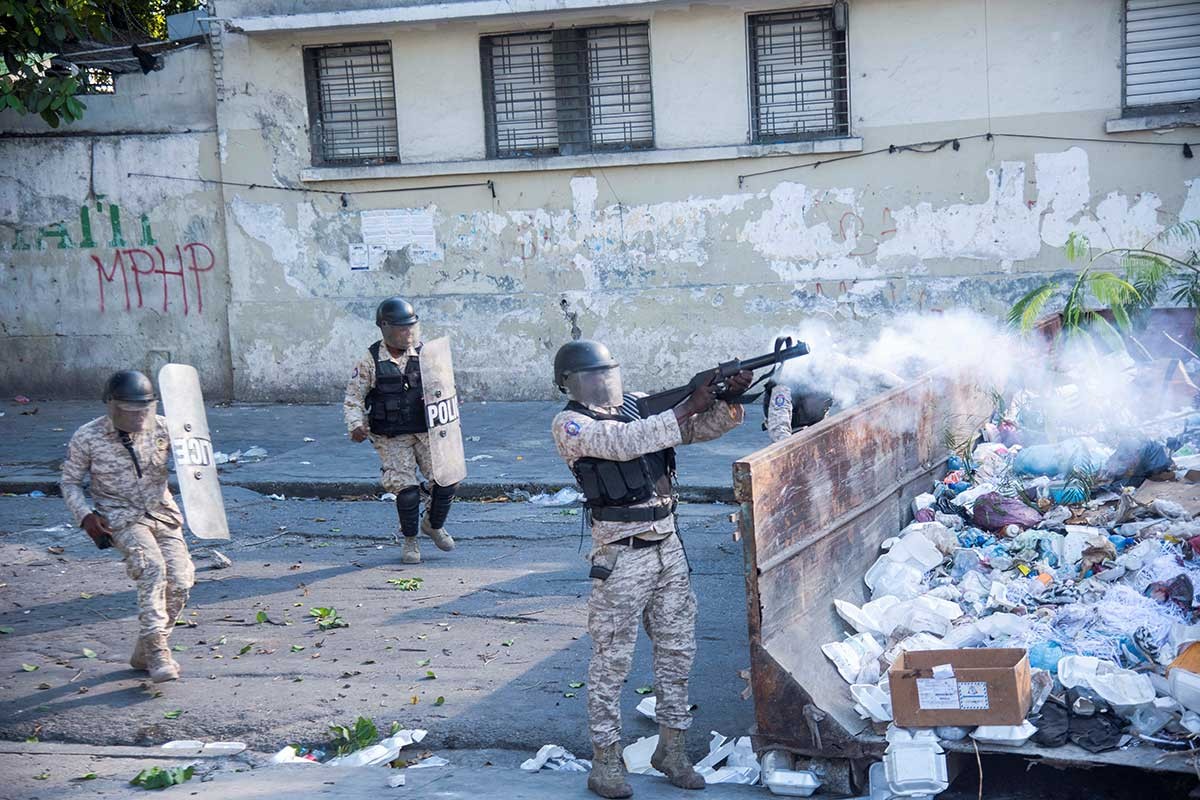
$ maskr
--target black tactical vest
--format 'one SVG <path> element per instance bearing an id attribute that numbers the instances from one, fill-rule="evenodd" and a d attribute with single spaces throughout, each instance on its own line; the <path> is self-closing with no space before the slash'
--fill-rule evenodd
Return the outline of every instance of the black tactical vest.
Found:
<path id="1" fill-rule="evenodd" d="M 374 434 L 388 436 L 424 432 L 428 430 L 424 407 L 419 359 L 411 356 L 403 369 L 390 360 L 379 361 L 379 353 L 382 342 L 378 341 L 368 348 L 376 369 L 375 384 L 367 394 L 365 400 L 370 431 Z"/>
<path id="2" fill-rule="evenodd" d="M 652 521 L 664 518 L 671 513 L 671 506 L 635 509 L 627 507 L 649 499 L 654 496 L 671 497 L 675 468 L 675 452 L 673 448 L 668 448 L 622 462 L 592 457 L 578 459 L 572 468 L 593 519 L 605 521 Z M 606 420 L 627 423 L 634 420 L 626 416 L 606 414 L 594 411 L 575 401 L 570 401 L 565 408 L 597 420 Z"/>

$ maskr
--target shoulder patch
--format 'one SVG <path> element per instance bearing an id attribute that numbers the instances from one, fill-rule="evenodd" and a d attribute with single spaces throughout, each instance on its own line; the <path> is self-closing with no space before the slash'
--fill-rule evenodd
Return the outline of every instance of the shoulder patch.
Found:
<path id="1" fill-rule="evenodd" d="M 787 404 L 788 400 L 786 396 L 782 394 L 778 394 L 775 398 L 774 403 L 776 407 L 782 408 Z"/>
<path id="2" fill-rule="evenodd" d="M 579 435 L 581 431 L 581 425 L 575 420 L 569 420 L 564 423 L 564 432 L 569 436 L 575 437 Z"/>

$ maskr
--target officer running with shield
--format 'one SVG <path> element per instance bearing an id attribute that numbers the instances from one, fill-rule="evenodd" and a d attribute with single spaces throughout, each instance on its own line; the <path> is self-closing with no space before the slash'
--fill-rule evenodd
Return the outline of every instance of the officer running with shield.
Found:
<path id="1" fill-rule="evenodd" d="M 100 549 L 115 547 L 123 556 L 129 577 L 136 581 L 139 633 L 130 663 L 133 668 L 148 671 L 153 683 L 178 679 L 180 670 L 169 649 L 167 641 L 188 599 L 194 580 L 194 567 L 181 529 L 182 517 L 167 486 L 170 437 L 166 418 L 156 414 L 157 399 L 152 383 L 141 371 L 125 370 L 110 376 L 102 395 L 108 413 L 81 426 L 70 439 L 61 477 L 61 492 L 73 517 Z M 82 485 L 89 479 L 90 503 Z"/>
<path id="2" fill-rule="evenodd" d="M 715 439 L 738 425 L 744 417 L 742 407 L 717 400 L 713 384 L 699 386 L 681 405 L 643 419 L 637 409 L 637 396 L 624 394 L 619 366 L 604 344 L 580 339 L 561 346 L 554 360 L 555 385 L 571 399 L 553 421 L 552 433 L 556 446 L 584 492 L 591 522 L 593 543 L 588 628 L 593 644 L 588 686 L 588 713 L 594 760 L 587 787 L 604 798 L 632 797 L 622 758 L 619 695 L 631 665 L 640 617 L 653 643 L 654 678 L 660 738 L 650 763 L 678 787 L 703 790 L 705 781 L 686 757 L 684 733 L 691 723 L 686 686 L 695 653 L 695 597 L 690 586 L 688 561 L 675 527 L 673 487 L 676 445 Z M 729 379 L 727 397 L 739 395 L 750 386 L 752 374 L 743 370 Z"/>
<path id="3" fill-rule="evenodd" d="M 427 534 L 441 551 L 454 550 L 454 540 L 444 527 L 458 482 L 466 475 L 448 340 L 442 338 L 422 345 L 419 319 L 412 305 L 398 296 L 381 301 L 375 316 L 382 338 L 371 345 L 365 357 L 359 361 L 347 386 L 344 399 L 344 418 L 353 442 L 371 441 L 381 459 L 382 486 L 395 494 L 402 543 L 401 562 L 407 564 L 421 563 L 417 532 Z M 417 468 L 429 482 L 427 508 L 423 519 L 420 514 L 422 488 L 418 483 Z"/>

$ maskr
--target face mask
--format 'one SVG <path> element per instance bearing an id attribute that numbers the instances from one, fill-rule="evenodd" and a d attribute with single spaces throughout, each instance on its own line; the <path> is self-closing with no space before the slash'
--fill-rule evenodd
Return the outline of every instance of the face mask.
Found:
<path id="1" fill-rule="evenodd" d="M 155 415 L 157 402 L 142 403 L 112 400 L 107 404 L 109 416 L 113 425 L 117 430 L 129 433 L 136 433 L 144 430 L 149 427 Z"/>
<path id="2" fill-rule="evenodd" d="M 571 374 L 567 377 L 566 386 L 570 397 L 580 403 L 593 407 L 608 408 L 620 406 L 623 401 L 623 384 L 619 366 L 604 369 L 584 371 Z"/>
<path id="3" fill-rule="evenodd" d="M 382 340 L 393 350 L 405 351 L 418 344 L 420 337 L 420 331 L 419 322 L 408 325 L 381 325 Z"/>

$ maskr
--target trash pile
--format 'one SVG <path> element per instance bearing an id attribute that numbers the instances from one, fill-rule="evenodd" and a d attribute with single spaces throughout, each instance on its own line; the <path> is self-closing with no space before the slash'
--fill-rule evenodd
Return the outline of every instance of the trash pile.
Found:
<path id="1" fill-rule="evenodd" d="M 892 753 L 916 748 L 936 766 L 922 771 L 925 795 L 944 789 L 936 773 L 941 741 L 972 737 L 981 744 L 1019 747 L 1029 741 L 1048 748 L 1070 743 L 1097 753 L 1133 744 L 1187 750 L 1200 740 L 1200 633 L 1195 596 L 1200 576 L 1200 415 L 1190 408 L 1172 412 L 1159 402 L 1150 421 L 1131 422 L 1128 407 L 1088 434 L 1071 425 L 1070 404 L 1081 397 L 1076 387 L 1060 387 L 1043 396 L 1027 391 L 997 401 L 997 412 L 965 442 L 953 443 L 945 476 L 912 501 L 913 522 L 882 545 L 883 553 L 865 574 L 866 604 L 834 600 L 835 610 L 849 628 L 844 639 L 821 647 L 848 685 L 858 713 L 890 741 L 883 768 L 894 792 Z M 948 653 L 910 660 L 908 672 L 920 675 L 902 713 L 896 677 L 908 654 L 929 651 L 978 652 L 979 648 L 1012 648 L 1018 659 L 1004 666 L 1013 676 L 1014 697 L 971 705 L 960 660 Z M 972 725 L 898 724 L 900 717 L 937 720 L 940 708 L 977 720 Z M 1005 704 L 1020 708 L 1016 720 L 985 724 Z M 1173 399 L 1191 403 L 1197 392 L 1188 380 Z"/>

